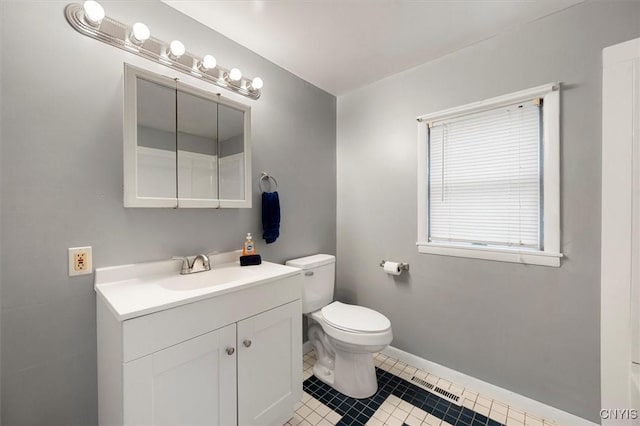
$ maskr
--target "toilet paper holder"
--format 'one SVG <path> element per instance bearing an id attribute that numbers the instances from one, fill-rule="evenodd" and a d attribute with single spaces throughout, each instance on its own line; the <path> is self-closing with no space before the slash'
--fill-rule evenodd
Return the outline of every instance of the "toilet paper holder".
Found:
<path id="1" fill-rule="evenodd" d="M 400 262 L 398 266 L 399 266 L 400 271 L 408 271 L 409 269 L 409 265 L 408 263 Z M 387 261 L 388 260 L 382 260 L 380 263 L 379 267 L 384 267 L 384 266 Z"/>

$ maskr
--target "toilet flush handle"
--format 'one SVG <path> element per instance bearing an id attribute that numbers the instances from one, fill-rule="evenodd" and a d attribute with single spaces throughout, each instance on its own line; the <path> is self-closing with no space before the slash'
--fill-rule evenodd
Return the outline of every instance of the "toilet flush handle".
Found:
<path id="1" fill-rule="evenodd" d="M 313 276 L 314 274 L 314 272 L 312 271 L 308 271 L 303 275 L 308 276 Z"/>

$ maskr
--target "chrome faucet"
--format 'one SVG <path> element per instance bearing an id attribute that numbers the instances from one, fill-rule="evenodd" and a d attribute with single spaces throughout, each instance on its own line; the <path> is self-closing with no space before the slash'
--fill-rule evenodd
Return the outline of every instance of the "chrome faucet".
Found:
<path id="1" fill-rule="evenodd" d="M 173 257 L 174 260 L 182 260 L 181 274 L 183 275 L 206 271 L 211 270 L 209 258 L 205 254 L 200 254 L 191 258 L 189 257 Z"/>

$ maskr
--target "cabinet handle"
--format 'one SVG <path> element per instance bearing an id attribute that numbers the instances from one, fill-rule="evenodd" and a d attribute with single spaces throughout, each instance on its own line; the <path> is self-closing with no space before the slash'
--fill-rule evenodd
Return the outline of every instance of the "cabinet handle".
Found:
<path id="1" fill-rule="evenodd" d="M 226 353 L 229 355 L 233 355 L 235 351 L 236 350 L 232 347 L 228 347 L 227 349 L 226 347 Z"/>
<path id="2" fill-rule="evenodd" d="M 243 342 L 244 346 L 248 348 L 249 347 L 251 346 L 252 342 L 251 340 L 247 339 L 246 338 Z"/>

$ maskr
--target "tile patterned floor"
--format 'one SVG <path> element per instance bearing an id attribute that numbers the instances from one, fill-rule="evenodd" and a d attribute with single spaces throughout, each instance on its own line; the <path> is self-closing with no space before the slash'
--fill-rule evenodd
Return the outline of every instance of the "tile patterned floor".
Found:
<path id="1" fill-rule="evenodd" d="M 294 416 L 284 426 L 360 426 L 364 425 L 379 426 L 502 426 L 556 426 L 555 422 L 536 416 L 502 402 L 488 398 L 454 383 L 381 354 L 376 354 L 374 358 L 379 386 L 378 392 L 370 398 L 358 400 L 341 394 L 319 380 L 312 373 L 312 368 L 315 362 L 315 355 L 313 351 L 303 356 L 303 399 L 297 404 Z M 459 402 L 454 403 L 411 382 L 411 377 L 415 377 L 447 391 L 460 396 Z"/>

